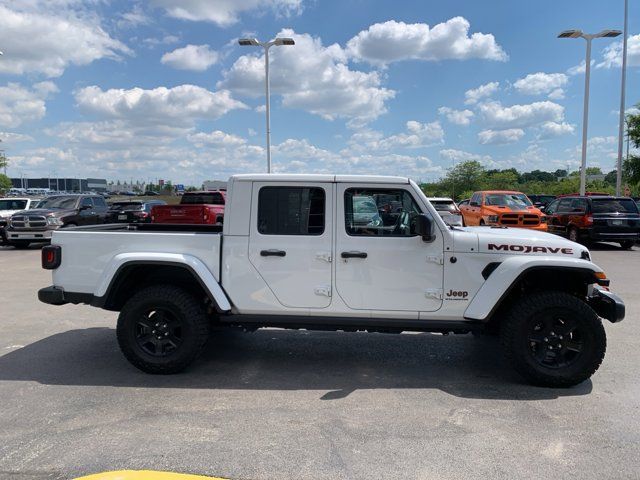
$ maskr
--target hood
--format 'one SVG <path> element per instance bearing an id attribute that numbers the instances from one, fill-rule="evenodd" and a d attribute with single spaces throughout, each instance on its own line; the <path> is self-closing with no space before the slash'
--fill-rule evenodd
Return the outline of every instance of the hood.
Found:
<path id="1" fill-rule="evenodd" d="M 582 245 L 553 234 L 522 228 L 469 227 L 454 230 L 454 251 L 475 251 L 482 253 L 512 255 L 534 255 L 584 258 L 586 251 L 588 255 L 588 249 Z"/>
<path id="2" fill-rule="evenodd" d="M 76 209 L 49 209 L 44 208 L 40 209 L 34 209 L 21 211 L 13 213 L 19 215 L 31 215 L 50 216 L 61 217 L 67 215 L 76 213 Z"/>
<path id="3" fill-rule="evenodd" d="M 534 207 L 517 208 L 513 208 L 506 206 L 485 205 L 483 208 L 486 213 L 502 214 L 503 213 L 523 213 L 534 214 L 540 216 L 544 215 L 538 208 Z"/>
<path id="4" fill-rule="evenodd" d="M 21 212 L 21 210 L 0 210 L 0 218 L 7 218 L 11 216 L 16 213 Z"/>

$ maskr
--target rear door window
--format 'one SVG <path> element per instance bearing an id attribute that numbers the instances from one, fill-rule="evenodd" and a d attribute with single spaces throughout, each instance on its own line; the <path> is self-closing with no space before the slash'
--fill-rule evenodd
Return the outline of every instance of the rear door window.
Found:
<path id="1" fill-rule="evenodd" d="M 615 213 L 638 213 L 638 209 L 636 203 L 631 199 L 594 199 L 592 201 L 592 210 L 594 214 Z"/>
<path id="2" fill-rule="evenodd" d="M 264 187 L 259 190 L 258 209 L 258 233 L 265 235 L 323 235 L 325 227 L 325 192 L 323 188 L 307 187 Z"/>

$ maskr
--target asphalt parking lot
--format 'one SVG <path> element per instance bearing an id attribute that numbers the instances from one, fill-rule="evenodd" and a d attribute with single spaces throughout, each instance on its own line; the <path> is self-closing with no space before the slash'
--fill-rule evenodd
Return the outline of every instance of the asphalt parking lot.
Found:
<path id="1" fill-rule="evenodd" d="M 318 333 L 265 330 L 256 333 L 222 332 L 212 339 L 202 360 L 185 374 L 163 377 L 146 375 L 131 367 L 119 352 L 114 333 L 116 314 L 84 306 L 49 307 L 36 301 L 37 289 L 50 284 L 50 274 L 40 269 L 38 248 L 22 251 L 0 247 L 0 478 L 54 479 L 119 469 L 151 469 L 215 475 L 235 479 L 358 479 L 581 478 L 638 478 L 640 467 L 640 297 L 639 293 L 640 248 L 625 252 L 616 246 L 600 245 L 592 249 L 594 259 L 612 278 L 612 289 L 627 302 L 627 319 L 617 326 L 607 323 L 608 349 L 604 364 L 591 380 L 566 391 L 527 386 L 503 361 L 496 339 L 424 334 L 389 335 L 356 333 Z"/>

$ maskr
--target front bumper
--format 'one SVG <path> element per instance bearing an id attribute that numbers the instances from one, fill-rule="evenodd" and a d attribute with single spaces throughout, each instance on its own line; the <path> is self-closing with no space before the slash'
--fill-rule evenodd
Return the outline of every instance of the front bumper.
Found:
<path id="1" fill-rule="evenodd" d="M 20 230 L 7 229 L 5 232 L 7 242 L 16 241 L 22 241 L 27 240 L 36 242 L 39 241 L 50 241 L 54 230 L 53 229 L 43 230 Z"/>
<path id="2" fill-rule="evenodd" d="M 621 298 L 607 290 L 599 286 L 594 286 L 592 295 L 588 297 L 588 303 L 596 312 L 600 317 L 605 318 L 613 323 L 621 322 L 625 316 L 625 304 Z"/>

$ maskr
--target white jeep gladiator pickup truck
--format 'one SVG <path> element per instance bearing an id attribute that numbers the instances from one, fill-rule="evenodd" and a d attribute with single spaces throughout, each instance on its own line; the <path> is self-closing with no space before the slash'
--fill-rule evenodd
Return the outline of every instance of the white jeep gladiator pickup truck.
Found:
<path id="1" fill-rule="evenodd" d="M 144 224 L 77 227 L 54 231 L 51 245 L 42 250 L 42 267 L 53 270 L 53 286 L 39 290 L 40 301 L 55 305 L 83 303 L 118 312 L 117 339 L 125 357 L 135 366 L 148 373 L 175 373 L 194 362 L 215 325 L 253 330 L 263 327 L 400 333 L 407 330 L 449 333 L 499 333 L 510 364 L 532 384 L 558 387 L 574 385 L 592 376 L 604 359 L 606 340 L 602 317 L 614 323 L 624 319 L 624 303 L 608 290 L 609 281 L 583 246 L 547 233 L 500 227 L 459 228 L 446 225 L 417 185 L 408 178 L 366 176 L 257 174 L 230 177 L 224 226 Z"/>

